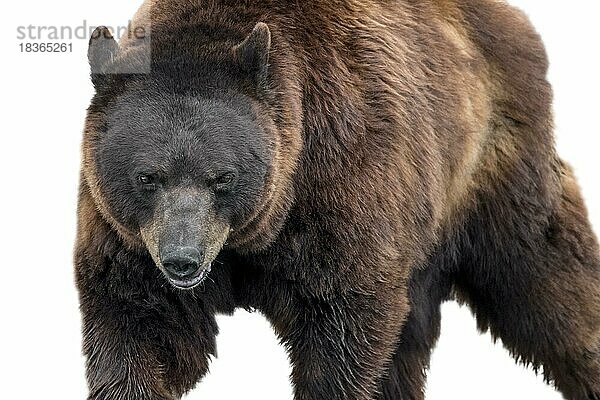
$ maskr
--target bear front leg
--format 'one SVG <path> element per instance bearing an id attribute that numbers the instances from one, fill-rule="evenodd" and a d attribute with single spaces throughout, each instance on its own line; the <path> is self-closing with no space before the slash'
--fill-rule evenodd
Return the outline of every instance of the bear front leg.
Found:
<path id="1" fill-rule="evenodd" d="M 215 353 L 215 339 L 217 328 L 212 308 L 193 291 L 182 292 L 170 287 L 153 264 L 143 265 L 140 260 L 121 252 L 101 265 L 94 263 L 83 254 L 76 257 L 77 280 L 83 319 L 83 351 L 87 359 L 87 378 L 89 389 L 89 400 L 176 400 L 193 387 L 208 369 L 208 356 Z M 212 289 L 205 289 L 202 295 L 210 298 Z"/>
<path id="2" fill-rule="evenodd" d="M 377 287 L 367 293 L 363 290 L 349 291 L 332 298 L 312 297 L 304 295 L 291 295 L 295 303 L 288 310 L 282 309 L 270 315 L 276 329 L 288 348 L 293 369 L 292 379 L 295 390 L 295 400 L 339 400 L 370 400 L 375 398 L 379 382 L 385 371 L 397 342 L 402 323 L 408 311 L 405 289 Z"/>
<path id="3" fill-rule="evenodd" d="M 440 333 L 441 319 L 441 303 L 450 298 L 452 283 L 450 276 L 444 271 L 445 259 L 445 249 L 441 247 L 431 255 L 426 265 L 414 271 L 409 282 L 410 313 L 404 323 L 398 344 L 393 356 L 391 364 L 381 382 L 378 400 L 425 400 L 425 395 L 427 373 L 429 368 L 431 355 Z"/>
<path id="4" fill-rule="evenodd" d="M 155 399 L 167 400 L 176 399 L 175 394 L 170 391 L 158 358 L 156 352 L 151 343 L 144 342 L 142 338 L 121 328 L 108 324 L 103 321 L 85 323 L 84 332 L 84 353 L 87 357 L 86 374 L 89 390 L 88 400 L 131 399 Z"/>

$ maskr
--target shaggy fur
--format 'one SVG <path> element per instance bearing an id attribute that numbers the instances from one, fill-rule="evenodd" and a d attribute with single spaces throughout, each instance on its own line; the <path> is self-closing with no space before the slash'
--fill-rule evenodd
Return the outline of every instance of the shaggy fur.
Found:
<path id="1" fill-rule="evenodd" d="M 215 354 L 216 313 L 231 313 L 237 307 L 256 308 L 266 315 L 289 352 L 296 400 L 422 399 L 429 357 L 440 331 L 440 303 L 454 298 L 471 306 L 481 331 L 490 330 L 520 361 L 538 368 L 570 400 L 600 400 L 600 252 L 571 170 L 555 155 L 546 55 L 539 38 L 523 14 L 499 0 L 397 0 L 305 0 L 301 1 L 149 0 L 136 16 L 136 23 L 152 25 L 152 72 L 146 76 L 108 74 L 97 68 L 105 59 L 114 65 L 136 62 L 137 42 L 129 40 L 89 49 L 97 95 L 90 105 L 83 142 L 83 158 L 75 264 L 83 318 L 90 400 L 176 399 L 193 387 L 207 371 L 209 356 Z M 181 291 L 167 284 L 140 235 L 140 227 L 149 221 L 138 200 L 113 187 L 125 170 L 109 161 L 125 149 L 104 153 L 121 99 L 134 95 L 141 110 L 158 97 L 175 101 L 179 96 L 226 99 L 229 109 L 251 117 L 268 139 L 241 139 L 231 146 L 264 146 L 268 175 L 247 183 L 259 193 L 246 206 L 212 268 L 210 279 L 191 291 Z M 248 38 L 269 51 L 267 69 L 245 69 L 237 58 L 258 57 L 258 64 L 267 62 L 265 53 L 238 54 L 235 50 Z M 140 135 L 118 143 L 124 149 L 142 145 L 145 136 Z M 159 122 L 162 110 L 140 112 Z M 179 140 L 174 132 L 162 132 L 164 141 Z M 225 138 L 220 129 L 213 136 Z"/>

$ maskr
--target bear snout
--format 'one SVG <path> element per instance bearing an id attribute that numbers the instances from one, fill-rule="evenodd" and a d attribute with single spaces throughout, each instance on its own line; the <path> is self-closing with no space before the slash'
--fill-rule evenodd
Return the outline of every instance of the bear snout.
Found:
<path id="1" fill-rule="evenodd" d="M 204 281 L 211 269 L 211 262 L 205 262 L 205 252 L 199 248 L 187 246 L 178 247 L 166 249 L 160 256 L 163 273 L 172 285 L 180 289 L 191 289 Z"/>
<path id="2" fill-rule="evenodd" d="M 170 275 L 179 279 L 187 279 L 196 273 L 203 261 L 204 255 L 204 251 L 198 249 L 193 247 L 189 247 L 180 247 L 168 251 L 163 255 L 161 257 L 161 262 L 164 268 Z"/>

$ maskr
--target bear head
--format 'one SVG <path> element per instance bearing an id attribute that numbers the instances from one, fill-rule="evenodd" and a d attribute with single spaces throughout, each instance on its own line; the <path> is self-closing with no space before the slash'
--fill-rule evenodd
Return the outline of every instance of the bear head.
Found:
<path id="1" fill-rule="evenodd" d="M 193 288 L 206 278 L 213 262 L 225 245 L 248 249 L 260 234 L 255 227 L 265 225 L 262 220 L 273 209 L 277 190 L 277 128 L 265 99 L 269 91 L 267 79 L 271 35 L 267 25 L 259 22 L 249 34 L 240 40 L 225 33 L 219 39 L 204 31 L 205 42 L 197 38 L 204 32 L 193 32 L 197 39 L 189 40 L 191 33 L 157 29 L 150 40 L 121 50 L 107 28 L 98 28 L 91 37 L 88 53 L 96 93 L 88 110 L 83 149 L 83 173 L 85 182 L 99 211 L 127 243 L 148 252 L 158 267 L 175 287 L 183 289 Z M 139 54 L 151 54 L 151 67 L 148 73 L 118 73 L 120 65 L 132 66 L 142 58 Z M 254 239 L 238 232 L 249 231 L 252 225 Z"/>

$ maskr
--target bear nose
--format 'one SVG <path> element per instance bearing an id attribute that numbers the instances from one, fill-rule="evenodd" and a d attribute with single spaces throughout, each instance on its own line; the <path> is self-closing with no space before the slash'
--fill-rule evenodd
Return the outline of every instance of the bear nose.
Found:
<path id="1" fill-rule="evenodd" d="M 189 277 L 198 271 L 203 256 L 202 252 L 195 248 L 191 247 L 180 247 L 180 248 L 170 251 L 162 257 L 162 262 L 163 266 L 168 273 L 177 278 L 184 279 Z"/>

